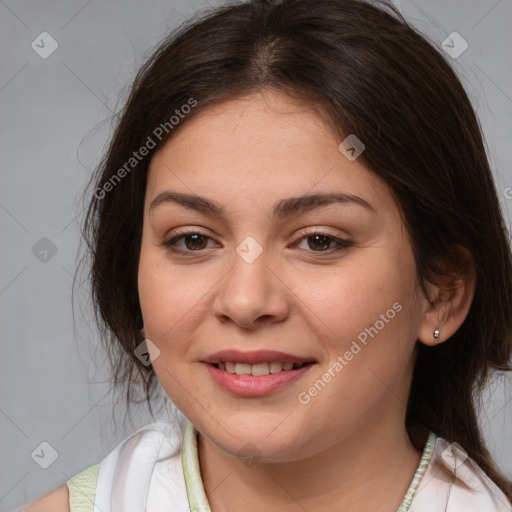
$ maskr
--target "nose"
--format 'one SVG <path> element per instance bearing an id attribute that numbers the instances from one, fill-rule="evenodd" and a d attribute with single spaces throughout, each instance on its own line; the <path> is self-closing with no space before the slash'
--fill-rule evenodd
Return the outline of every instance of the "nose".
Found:
<path id="1" fill-rule="evenodd" d="M 277 323 L 283 321 L 289 314 L 289 304 L 287 288 L 276 271 L 269 267 L 265 251 L 253 262 L 248 262 L 235 253 L 233 266 L 222 281 L 213 304 L 215 316 L 223 323 L 231 322 L 245 329 L 254 329 L 270 323 Z"/>

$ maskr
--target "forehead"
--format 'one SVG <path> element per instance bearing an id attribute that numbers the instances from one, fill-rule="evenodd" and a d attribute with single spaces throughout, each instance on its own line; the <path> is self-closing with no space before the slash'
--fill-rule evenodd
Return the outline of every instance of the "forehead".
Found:
<path id="1" fill-rule="evenodd" d="M 242 156 L 258 156 L 261 169 L 266 161 L 275 158 L 282 160 L 286 153 L 290 160 L 309 156 L 308 161 L 320 153 L 324 153 L 328 146 L 336 145 L 336 141 L 312 106 L 279 92 L 262 91 L 253 94 L 209 106 L 192 116 L 190 120 L 184 119 L 184 124 L 159 152 L 154 157 L 170 152 L 174 154 L 190 152 L 189 157 L 206 160 L 213 156 L 231 158 Z M 199 148 L 208 149 L 208 154 L 204 151 L 197 153 Z"/>
<path id="2" fill-rule="evenodd" d="M 314 192 L 339 192 L 362 195 L 369 201 L 388 209 L 393 207 L 394 203 L 385 183 L 360 162 L 348 160 L 338 149 L 340 141 L 324 121 L 314 106 L 282 93 L 263 91 L 251 95 L 209 106 L 188 120 L 184 118 L 184 124 L 152 158 L 148 176 L 147 197 L 151 198 L 166 189 L 209 197 L 222 204 L 243 201 L 247 204 L 253 201 L 274 203 L 282 198 Z"/>

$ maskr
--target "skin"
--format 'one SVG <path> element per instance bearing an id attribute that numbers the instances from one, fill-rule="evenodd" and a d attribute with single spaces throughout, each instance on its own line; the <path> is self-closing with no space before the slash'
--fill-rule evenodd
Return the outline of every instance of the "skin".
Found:
<path id="1" fill-rule="evenodd" d="M 65 484 L 45 494 L 21 508 L 22 512 L 69 512 L 70 508 L 69 503 L 69 493 L 67 485 Z"/>
<path id="2" fill-rule="evenodd" d="M 262 91 L 208 108 L 186 121 L 151 161 L 147 184 L 138 283 L 146 336 L 160 351 L 152 350 L 153 366 L 164 391 L 198 429 L 199 459 L 204 485 L 212 511 L 312 511 L 351 510 L 396 511 L 414 475 L 421 454 L 411 444 L 404 422 L 417 342 L 434 345 L 433 330 L 440 329 L 442 343 L 458 329 L 468 312 L 473 294 L 473 284 L 460 278 L 444 288 L 429 287 L 437 306 L 431 307 L 419 288 L 411 245 L 398 208 L 386 184 L 359 160 L 349 161 L 338 149 L 339 141 L 310 106 L 276 91 Z M 266 397 L 237 398 L 215 384 L 201 359 L 226 347 L 244 350 L 275 349 L 318 361 L 303 378 Z M 306 406 L 296 397 L 315 383 L 351 345 L 363 330 L 375 324 L 397 302 L 403 307 Z M 282 218 L 272 216 L 273 206 L 283 199 L 308 194 L 334 192 L 352 194 L 368 201 L 373 211 L 354 203 L 330 204 Z M 197 195 L 222 205 L 223 213 L 217 216 L 168 202 L 149 209 L 150 203 L 164 191 Z M 235 250 L 248 235 L 256 239 L 263 252 L 253 263 L 246 263 Z M 338 251 L 336 242 L 319 251 L 315 231 L 350 242 Z M 255 465 L 247 465 L 236 454 L 250 445 L 258 456 Z M 161 243 L 183 233 L 184 228 L 190 234 L 176 244 L 179 254 Z M 190 237 L 191 231 L 211 238 Z"/>

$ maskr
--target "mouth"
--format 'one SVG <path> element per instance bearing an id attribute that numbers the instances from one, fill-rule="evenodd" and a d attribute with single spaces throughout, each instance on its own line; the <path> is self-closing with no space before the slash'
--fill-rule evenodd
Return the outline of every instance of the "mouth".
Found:
<path id="1" fill-rule="evenodd" d="M 297 370 L 317 363 L 315 361 L 299 362 L 295 363 L 291 362 L 269 361 L 263 361 L 258 363 L 252 364 L 243 363 L 231 361 L 220 361 L 216 363 L 207 363 L 216 368 L 229 374 L 246 375 L 256 377 L 260 377 Z"/>
<path id="2" fill-rule="evenodd" d="M 308 374 L 317 362 L 304 360 L 299 362 L 285 361 L 260 361 L 251 356 L 253 364 L 230 361 L 214 361 L 210 362 L 202 361 L 207 369 L 211 379 L 221 388 L 236 397 L 264 397 L 284 389 Z"/>

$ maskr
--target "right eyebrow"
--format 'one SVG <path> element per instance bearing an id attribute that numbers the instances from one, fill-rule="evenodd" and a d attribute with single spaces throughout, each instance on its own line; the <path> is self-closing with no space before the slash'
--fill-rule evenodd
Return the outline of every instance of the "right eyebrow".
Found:
<path id="1" fill-rule="evenodd" d="M 177 204 L 185 207 L 191 209 L 216 216 L 221 216 L 223 212 L 223 207 L 211 200 L 199 196 L 168 191 L 164 191 L 153 199 L 149 207 L 149 213 L 156 207 L 162 204 L 171 203 Z"/>

